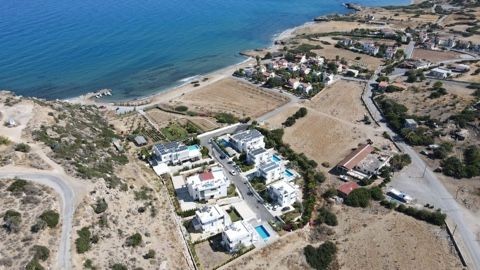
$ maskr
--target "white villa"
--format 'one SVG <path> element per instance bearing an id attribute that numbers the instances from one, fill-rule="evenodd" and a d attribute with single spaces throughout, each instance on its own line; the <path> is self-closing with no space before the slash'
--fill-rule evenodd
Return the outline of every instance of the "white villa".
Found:
<path id="1" fill-rule="evenodd" d="M 232 144 L 237 151 L 242 152 L 247 152 L 248 154 L 249 150 L 251 150 L 259 148 L 265 148 L 264 137 L 258 130 L 254 129 L 249 129 L 251 130 L 246 130 L 235 134 L 230 137 L 230 140 Z"/>
<path id="2" fill-rule="evenodd" d="M 275 202 L 277 204 L 282 208 L 287 206 L 291 206 L 297 199 L 297 191 L 296 187 L 292 184 L 286 181 L 278 181 L 269 186 L 268 190 L 270 196 Z"/>
<path id="3" fill-rule="evenodd" d="M 285 169 L 284 165 L 282 163 L 270 161 L 270 162 L 259 164 L 257 172 L 257 176 L 261 177 L 265 179 L 265 184 L 267 185 L 276 180 L 277 180 L 281 179 L 284 175 Z"/>
<path id="4" fill-rule="evenodd" d="M 225 175 L 221 167 L 212 167 L 210 172 L 205 172 L 191 176 L 186 179 L 188 191 L 191 197 L 195 200 L 206 200 L 223 197 L 227 196 L 227 190 L 230 183 L 229 179 Z"/>
<path id="5" fill-rule="evenodd" d="M 265 163 L 270 161 L 271 159 L 271 154 L 267 149 L 263 148 L 258 148 L 248 152 L 247 157 L 247 162 L 252 163 L 250 164 L 255 164 L 255 166 L 259 166 L 261 163 Z"/>
<path id="6" fill-rule="evenodd" d="M 222 243 L 226 249 L 230 252 L 234 252 L 239 250 L 242 246 L 244 247 L 248 247 L 252 246 L 254 242 L 258 241 L 258 234 L 251 224 L 243 220 L 232 223 L 224 230 L 222 234 Z"/>
<path id="7" fill-rule="evenodd" d="M 152 150 L 157 159 L 161 162 L 168 164 L 180 164 L 186 161 L 191 160 L 199 160 L 201 157 L 200 147 L 197 145 L 187 146 L 182 143 L 178 142 L 171 142 L 164 144 L 158 144 L 154 145 Z"/>
<path id="8" fill-rule="evenodd" d="M 195 216 L 192 222 L 195 230 L 198 231 L 212 233 L 216 233 L 222 231 L 225 227 L 230 225 L 232 223 L 230 217 L 227 212 L 217 205 L 208 205 L 201 208 L 195 212 Z"/>

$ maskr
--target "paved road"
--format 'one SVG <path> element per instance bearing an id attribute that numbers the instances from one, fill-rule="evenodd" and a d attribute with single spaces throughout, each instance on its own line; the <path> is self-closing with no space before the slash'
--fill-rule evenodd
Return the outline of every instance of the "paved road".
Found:
<path id="1" fill-rule="evenodd" d="M 275 217 L 267 210 L 263 204 L 258 201 L 258 198 L 253 195 L 250 191 L 250 185 L 248 181 L 241 175 L 237 173 L 236 175 L 231 175 L 229 171 L 235 170 L 233 164 L 229 164 L 227 158 L 221 159 L 221 150 L 217 148 L 209 141 L 214 138 L 225 134 L 234 133 L 246 129 L 250 125 L 244 124 L 240 124 L 242 125 L 237 125 L 211 132 L 199 137 L 201 145 L 208 148 L 212 156 L 216 159 L 218 163 L 222 165 L 226 173 L 229 177 L 232 182 L 237 188 L 247 204 L 250 208 L 262 221 L 266 221 L 275 220 Z"/>
<path id="2" fill-rule="evenodd" d="M 457 231 L 465 243 L 466 255 L 470 258 L 472 265 L 472 269 L 480 269 L 480 246 L 474 232 L 471 224 L 467 223 L 465 217 L 469 215 L 468 211 L 460 206 L 453 198 L 433 172 L 420 157 L 418 153 L 407 144 L 401 140 L 396 142 L 401 151 L 410 155 L 412 163 L 408 168 L 408 174 L 403 173 L 394 176 L 394 180 L 400 187 L 405 183 L 411 179 L 422 177 L 423 185 L 415 185 L 417 189 L 425 189 L 417 194 L 428 194 L 428 200 L 434 200 L 429 202 L 442 209 L 447 213 L 449 218 L 457 225 Z M 398 137 L 383 121 L 383 116 L 372 101 L 372 84 L 376 81 L 376 74 L 370 81 L 362 98 L 375 121 L 379 124 L 381 129 L 386 130 L 393 139 Z"/>
<path id="3" fill-rule="evenodd" d="M 411 59 L 413 54 L 415 43 L 416 42 L 412 40 L 412 42 L 411 40 L 405 49 L 404 54 L 405 52 L 406 59 Z"/>
<path id="4" fill-rule="evenodd" d="M 56 176 L 45 173 L 0 172 L 0 179 L 12 178 L 16 177 L 48 186 L 55 190 L 60 195 L 62 202 L 61 210 L 62 226 L 61 238 L 60 240 L 58 253 L 57 266 L 53 269 L 71 269 L 71 264 L 70 245 L 73 215 L 75 208 L 74 204 L 75 200 L 75 194 L 70 186 L 67 185 L 65 181 Z"/>

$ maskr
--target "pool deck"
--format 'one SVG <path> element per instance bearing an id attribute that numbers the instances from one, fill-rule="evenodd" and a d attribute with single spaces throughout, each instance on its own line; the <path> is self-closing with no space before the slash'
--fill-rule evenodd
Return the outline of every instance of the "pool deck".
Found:
<path id="1" fill-rule="evenodd" d="M 258 241 L 255 242 L 254 245 L 257 248 L 261 248 L 270 244 L 274 242 L 278 239 L 279 239 L 279 236 L 271 226 L 266 222 L 259 222 L 256 220 L 250 220 L 249 223 L 255 228 L 259 226 L 263 226 L 264 228 L 270 236 L 266 239 L 263 239 L 259 234 L 258 237 Z"/>

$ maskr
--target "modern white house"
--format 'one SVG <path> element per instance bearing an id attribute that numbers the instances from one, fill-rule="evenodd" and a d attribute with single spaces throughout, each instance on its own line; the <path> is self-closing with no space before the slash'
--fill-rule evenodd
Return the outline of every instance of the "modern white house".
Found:
<path id="1" fill-rule="evenodd" d="M 195 230 L 208 233 L 216 233 L 222 231 L 225 227 L 230 225 L 232 223 L 230 217 L 226 211 L 217 205 L 206 205 L 195 212 L 195 216 L 192 221 Z"/>
<path id="2" fill-rule="evenodd" d="M 225 248 L 230 252 L 235 252 L 239 250 L 243 247 L 249 247 L 253 245 L 258 239 L 258 234 L 251 224 L 243 220 L 232 223 L 222 232 L 222 243 Z"/>
<path id="3" fill-rule="evenodd" d="M 265 163 L 270 161 L 271 159 L 271 152 L 264 148 L 258 148 L 248 152 L 247 157 L 247 162 L 249 162 L 251 164 L 255 164 L 255 166 L 259 166 L 261 163 Z"/>
<path id="4" fill-rule="evenodd" d="M 154 145 L 152 150 L 157 159 L 161 162 L 168 164 L 180 164 L 186 161 L 191 160 L 199 160 L 201 157 L 200 146 L 196 145 L 187 146 L 180 142 L 172 142 L 164 144 L 158 144 Z"/>
<path id="5" fill-rule="evenodd" d="M 275 202 L 278 205 L 282 208 L 287 206 L 291 206 L 297 199 L 297 190 L 294 185 L 286 181 L 278 181 L 268 186 L 268 191 L 270 196 Z"/>
<path id="6" fill-rule="evenodd" d="M 264 137 L 258 130 L 254 129 L 249 129 L 251 130 L 246 130 L 235 134 L 230 137 L 230 141 L 231 143 L 237 151 L 241 152 L 245 152 L 247 153 L 251 150 L 259 148 L 265 148 Z"/>
<path id="7" fill-rule="evenodd" d="M 259 164 L 257 172 L 257 176 L 265 179 L 265 184 L 267 185 L 274 181 L 281 179 L 284 175 L 285 169 L 283 163 L 276 162 L 272 161 L 268 161 L 270 162 Z"/>
<path id="8" fill-rule="evenodd" d="M 212 167 L 211 171 L 205 172 L 188 177 L 186 180 L 188 192 L 194 200 L 206 200 L 224 197 L 227 196 L 227 192 L 230 181 L 225 175 L 221 167 Z"/>
<path id="9" fill-rule="evenodd" d="M 439 79 L 445 79 L 451 74 L 450 70 L 448 70 L 440 68 L 433 68 L 429 73 L 428 75 Z"/>

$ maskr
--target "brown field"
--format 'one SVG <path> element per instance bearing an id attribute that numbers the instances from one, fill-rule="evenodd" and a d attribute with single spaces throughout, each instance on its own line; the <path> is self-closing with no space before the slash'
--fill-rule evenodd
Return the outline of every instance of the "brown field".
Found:
<path id="1" fill-rule="evenodd" d="M 173 101 L 172 102 L 174 106 L 183 105 L 188 106 L 190 110 L 203 113 L 215 113 L 224 112 L 231 113 L 239 117 L 255 117 L 261 115 L 278 107 L 288 101 L 286 97 L 276 94 L 239 80 L 232 78 L 227 78 L 211 84 L 195 91 L 188 93 Z"/>
<path id="2" fill-rule="evenodd" d="M 291 127 L 285 129 L 284 141 L 292 146 L 295 151 L 304 153 L 310 158 L 314 159 L 317 163 L 328 162 L 332 165 L 338 162 L 354 148 L 360 143 L 365 143 L 368 138 L 372 139 L 375 145 L 381 147 L 391 143 L 383 138 L 380 131 L 374 128 L 373 124 L 369 125 L 359 122 L 367 112 L 360 101 L 363 85 L 356 82 L 349 82 L 341 80 L 328 87 L 314 97 L 312 101 L 307 101 L 303 105 L 309 108 L 307 116 L 299 120 Z M 280 124 L 296 110 L 292 108 L 286 110 L 276 117 L 267 121 L 270 126 L 277 126 Z"/>
<path id="3" fill-rule="evenodd" d="M 393 99 L 397 102 L 404 105 L 408 108 L 410 113 L 422 116 L 429 115 L 434 119 L 438 119 L 441 121 L 448 119 L 451 115 L 462 111 L 465 107 L 473 102 L 474 98 L 472 94 L 473 90 L 447 82 L 443 82 L 443 87 L 447 90 L 448 94 L 435 99 L 428 98 L 431 92 L 429 89 L 433 83 L 432 81 L 429 86 L 424 83 L 416 84 L 414 88 L 410 88 L 402 92 L 390 93 L 386 96 Z"/>
<path id="4" fill-rule="evenodd" d="M 455 52 L 451 51 L 437 51 L 422 49 L 415 49 L 413 54 L 413 58 L 420 59 L 424 59 L 429 61 L 433 63 L 436 63 L 441 61 L 457 59 L 462 59 L 462 54 L 460 53 Z"/>
<path id="5" fill-rule="evenodd" d="M 314 51 L 328 59 L 335 59 L 337 55 L 344 58 L 351 64 L 358 64 L 365 67 L 370 70 L 373 70 L 383 63 L 382 59 L 364 54 L 357 53 L 347 50 L 334 47 L 336 42 L 331 45 L 322 45 L 323 49 Z M 356 60 L 357 56 L 361 58 L 360 60 Z"/>
<path id="6" fill-rule="evenodd" d="M 163 127 L 167 126 L 170 122 L 175 121 L 179 121 L 185 124 L 187 120 L 192 122 L 205 132 L 211 130 L 218 128 L 220 126 L 214 118 L 208 117 L 203 117 L 182 115 L 166 112 L 159 109 L 154 108 L 146 111 L 147 115 L 155 122 L 158 127 Z"/>
<path id="7" fill-rule="evenodd" d="M 446 269 L 444 270 L 462 269 L 460 262 L 453 249 L 444 230 L 440 228 L 384 208 L 375 203 L 371 207 L 364 209 L 336 206 L 339 225 L 333 228 L 336 235 L 332 235 L 331 229 L 325 226 L 319 226 L 288 233 L 276 242 L 262 249 L 255 250 L 226 265 L 220 269 L 240 269 L 247 270 L 266 269 L 289 270 L 312 269 L 307 263 L 303 254 L 303 248 L 309 244 L 317 246 L 326 240 L 331 240 L 337 244 L 337 261 L 333 265 L 333 269 Z M 264 258 L 276 258 L 270 260 Z"/>

